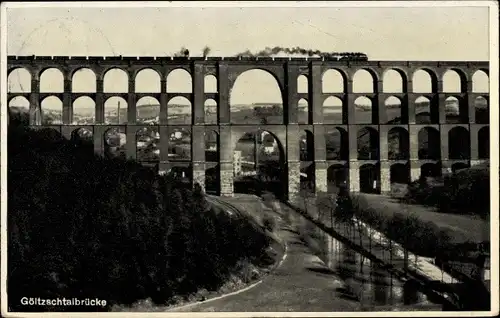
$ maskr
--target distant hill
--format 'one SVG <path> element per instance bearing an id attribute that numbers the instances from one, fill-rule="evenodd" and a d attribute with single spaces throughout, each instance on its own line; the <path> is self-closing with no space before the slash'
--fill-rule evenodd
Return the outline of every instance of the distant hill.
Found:
<path id="1" fill-rule="evenodd" d="M 160 105 L 158 104 L 151 104 L 149 105 L 141 105 L 137 106 L 138 115 L 138 119 L 148 119 L 158 116 Z M 282 106 L 282 103 L 255 103 L 253 104 L 240 104 L 230 105 L 233 110 L 240 111 L 253 110 L 254 107 L 259 107 L 266 106 L 271 107 L 274 105 Z M 172 104 L 169 107 L 169 114 L 173 113 L 177 114 L 188 113 L 190 109 L 190 105 Z M 93 115 L 94 111 L 91 109 L 77 109 L 73 114 L 80 117 L 89 117 Z M 369 105 L 357 104 L 356 107 L 361 111 L 365 110 L 368 111 L 372 109 Z M 117 116 L 117 109 L 112 109 L 106 108 L 106 115 Z M 429 106 L 429 102 L 420 102 L 416 104 L 417 109 Z M 451 106 L 458 106 L 456 101 L 447 101 L 445 105 L 447 108 Z M 26 108 L 18 106 L 10 106 L 10 109 L 17 111 L 21 111 L 21 109 L 27 110 Z M 62 114 L 57 110 L 47 110 L 44 112 L 54 115 Z M 487 106 L 487 102 L 484 100 L 478 100 L 478 106 Z M 387 109 L 397 108 L 401 105 L 398 104 L 386 105 Z M 126 108 L 120 110 L 120 117 L 126 116 Z M 300 105 L 298 109 L 304 109 L 305 105 Z M 337 109 L 337 107 L 328 107 L 330 110 Z"/>

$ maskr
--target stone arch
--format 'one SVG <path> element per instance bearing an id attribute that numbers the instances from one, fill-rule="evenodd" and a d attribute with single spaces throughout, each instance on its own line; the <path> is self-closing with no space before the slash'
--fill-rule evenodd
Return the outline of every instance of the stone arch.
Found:
<path id="1" fill-rule="evenodd" d="M 489 156 L 490 144 L 490 137 L 489 128 L 490 127 L 486 126 L 479 129 L 478 134 L 478 159 L 489 159 L 490 155 Z"/>
<path id="2" fill-rule="evenodd" d="M 469 168 L 470 166 L 466 163 L 462 162 L 453 163 L 451 167 L 452 173 L 455 173 L 460 170 Z"/>
<path id="3" fill-rule="evenodd" d="M 104 133 L 104 152 L 105 156 L 109 158 L 116 157 L 126 158 L 126 150 L 127 140 L 126 131 L 125 127 L 113 127 L 108 129 Z"/>
<path id="4" fill-rule="evenodd" d="M 359 129 L 357 133 L 358 160 L 379 160 L 379 139 L 378 135 L 379 135 L 377 130 L 371 127 L 364 127 Z"/>
<path id="5" fill-rule="evenodd" d="M 220 158 L 220 144 L 219 135 L 216 131 L 212 130 L 205 132 L 205 161 L 208 162 L 214 162 L 218 163 Z"/>
<path id="6" fill-rule="evenodd" d="M 205 123 L 208 124 L 214 124 L 214 125 L 218 124 L 218 107 L 217 102 L 213 99 L 206 99 L 204 105 L 205 119 Z"/>
<path id="7" fill-rule="evenodd" d="M 274 74 L 266 70 L 258 69 L 250 69 L 240 74 L 235 81 L 230 94 L 230 115 L 232 124 L 283 124 L 284 120 L 282 89 Z"/>
<path id="8" fill-rule="evenodd" d="M 168 157 L 170 161 L 187 161 L 191 160 L 191 153 L 192 137 L 191 132 L 189 129 L 182 127 L 169 127 L 169 136 Z"/>
<path id="9" fill-rule="evenodd" d="M 87 96 L 82 96 L 73 101 L 73 124 L 80 124 L 84 125 L 89 124 L 96 124 L 96 106 L 95 101 L 91 97 Z"/>
<path id="10" fill-rule="evenodd" d="M 136 157 L 137 161 L 148 162 L 156 162 L 160 160 L 160 148 L 158 145 L 160 142 L 160 137 L 159 132 L 157 126 L 146 126 L 148 127 L 143 127 L 137 130 L 136 135 Z"/>
<path id="11" fill-rule="evenodd" d="M 302 130 L 300 134 L 299 141 L 300 157 L 300 161 L 304 161 L 308 162 L 310 161 L 314 161 L 314 152 L 315 148 L 314 141 L 314 135 L 311 131 L 307 130 Z"/>
<path id="12" fill-rule="evenodd" d="M 205 192 L 208 194 L 216 195 L 220 195 L 221 186 L 220 169 L 220 165 L 218 164 L 205 170 Z"/>
<path id="13" fill-rule="evenodd" d="M 150 68 L 145 68 L 136 73 L 135 80 L 135 93 L 161 93 L 161 77 L 159 73 L 155 70 Z"/>
<path id="14" fill-rule="evenodd" d="M 309 108 L 309 104 L 307 99 L 302 98 L 298 101 L 297 105 L 298 109 L 298 123 L 301 124 L 311 124 L 312 122 L 312 114 L 310 109 Z"/>
<path id="15" fill-rule="evenodd" d="M 396 127 L 388 130 L 388 152 L 389 150 L 388 156 L 389 160 L 405 160 L 409 159 L 409 133 L 405 128 L 401 127 Z"/>
<path id="16" fill-rule="evenodd" d="M 477 96 L 474 101 L 475 115 L 475 123 L 480 124 L 488 124 L 489 122 L 489 103 L 488 99 L 482 96 Z"/>
<path id="17" fill-rule="evenodd" d="M 349 149 L 348 132 L 342 128 L 338 127 L 326 127 L 325 130 L 326 156 L 326 160 L 348 160 L 349 153 Z"/>
<path id="18" fill-rule="evenodd" d="M 391 68 L 385 71 L 383 77 L 383 93 L 403 93 L 407 91 L 406 82 L 407 81 L 404 72 L 398 69 Z"/>
<path id="19" fill-rule="evenodd" d="M 462 104 L 463 104 L 460 99 L 454 96 L 450 96 L 446 98 L 445 103 L 445 109 L 446 123 L 451 124 L 455 123 L 459 123 L 461 122 L 460 118 L 462 114 L 463 110 Z"/>
<path id="20" fill-rule="evenodd" d="M 192 122 L 192 110 L 191 103 L 186 97 L 180 96 L 176 96 L 169 100 L 167 106 L 168 124 L 173 125 L 190 125 Z"/>
<path id="21" fill-rule="evenodd" d="M 458 126 L 449 130 L 448 135 L 448 149 L 449 159 L 470 159 L 470 137 L 469 132 L 465 127 Z"/>
<path id="22" fill-rule="evenodd" d="M 20 124 L 27 125 L 26 126 L 30 124 L 29 112 L 30 104 L 27 98 L 20 96 L 16 96 L 8 100 L 7 123 L 9 124 L 14 122 Z"/>
<path id="23" fill-rule="evenodd" d="M 354 73 L 353 78 L 353 93 L 373 93 L 377 91 L 377 79 L 376 75 L 369 70 L 365 69 L 359 69 Z"/>
<path id="24" fill-rule="evenodd" d="M 385 101 L 384 103 L 387 120 L 387 123 L 395 124 L 406 123 L 406 118 L 403 118 L 402 106 L 402 102 L 400 98 L 393 96 L 389 96 Z"/>
<path id="25" fill-rule="evenodd" d="M 15 96 L 8 101 L 8 106 L 11 111 L 21 111 L 28 112 L 30 105 L 30 103 L 28 99 L 23 96 Z"/>
<path id="26" fill-rule="evenodd" d="M 373 101 L 369 98 L 365 96 L 360 96 L 354 101 L 355 107 L 355 124 L 375 124 L 376 122 L 377 113 L 375 107 L 373 107 Z"/>
<path id="27" fill-rule="evenodd" d="M 270 191 L 280 196 L 288 193 L 287 171 L 285 159 L 285 149 L 283 144 L 279 139 L 276 134 L 268 130 L 257 129 L 250 132 L 243 133 L 240 138 L 235 138 L 236 143 L 234 149 L 233 167 L 234 171 L 234 186 L 235 192 L 254 193 L 260 194 L 264 190 Z"/>
<path id="28" fill-rule="evenodd" d="M 119 68 L 112 68 L 107 70 L 104 74 L 103 79 L 103 91 L 106 93 L 125 93 L 129 91 L 129 77 L 127 73 L 123 70 Z"/>
<path id="29" fill-rule="evenodd" d="M 42 71 L 40 75 L 40 93 L 64 93 L 64 76 L 61 70 L 54 68 L 49 68 Z"/>
<path id="30" fill-rule="evenodd" d="M 343 103 L 341 99 L 335 96 L 330 96 L 324 100 L 323 105 L 323 122 L 326 124 L 342 124 L 344 115 L 343 114 Z"/>
<path id="31" fill-rule="evenodd" d="M 128 105 L 127 101 L 123 98 L 118 96 L 112 96 L 105 101 L 104 106 L 104 120 L 106 124 L 126 124 L 128 120 Z"/>
<path id="32" fill-rule="evenodd" d="M 438 130 L 432 127 L 424 127 L 418 131 L 418 159 L 424 159 L 439 160 L 441 156 L 440 141 L 440 134 Z"/>
<path id="33" fill-rule="evenodd" d="M 412 79 L 413 89 L 413 93 L 432 93 L 437 91 L 437 76 L 432 70 L 423 68 L 416 70 L 413 74 Z"/>
<path id="34" fill-rule="evenodd" d="M 9 72 L 7 80 L 8 88 L 8 93 L 24 93 L 31 92 L 31 83 L 32 77 L 30 72 L 25 68 L 20 67 L 14 69 Z"/>
<path id="35" fill-rule="evenodd" d="M 166 89 L 167 93 L 192 93 L 192 77 L 190 73 L 184 69 L 178 68 L 169 72 L 167 76 L 166 83 Z"/>
<path id="36" fill-rule="evenodd" d="M 299 75 L 297 78 L 297 92 L 300 93 L 306 93 L 306 95 L 309 91 L 309 86 L 308 77 L 305 75 Z"/>
<path id="37" fill-rule="evenodd" d="M 150 96 L 145 96 L 141 98 L 136 102 L 136 119 L 137 123 L 152 124 L 154 125 L 159 123 L 160 109 L 160 105 L 159 101 L 155 98 Z"/>
<path id="38" fill-rule="evenodd" d="M 427 97 L 424 96 L 420 96 L 416 98 L 415 103 L 415 120 L 416 124 L 429 124 L 433 123 L 432 118 L 431 100 Z"/>
<path id="39" fill-rule="evenodd" d="M 71 141 L 76 145 L 80 147 L 84 147 L 93 148 L 93 136 L 93 132 L 90 130 L 86 128 L 78 128 L 74 130 L 73 130 L 71 134 Z"/>
<path id="40" fill-rule="evenodd" d="M 209 74 L 204 77 L 204 92 L 207 93 L 217 93 L 218 91 L 218 82 L 216 76 Z M 188 82 L 190 82 L 186 79 L 185 79 L 182 81 Z M 189 77 L 190 78 L 191 78 L 190 74 Z M 186 90 L 188 90 L 187 87 Z"/>
<path id="41" fill-rule="evenodd" d="M 421 171 L 421 176 L 425 178 L 430 177 L 435 178 L 441 176 L 442 174 L 441 166 L 439 164 L 435 163 L 426 163 L 422 165 L 420 169 Z"/>
<path id="42" fill-rule="evenodd" d="M 95 72 L 88 68 L 81 67 L 75 70 L 72 75 L 72 92 L 95 93 L 96 91 L 96 76 Z"/>
<path id="43" fill-rule="evenodd" d="M 489 76 L 482 70 L 478 70 L 473 74 L 472 79 L 472 92 L 477 93 L 488 93 L 489 91 Z"/>
<path id="44" fill-rule="evenodd" d="M 364 164 L 360 166 L 359 171 L 360 188 L 360 192 L 367 193 L 378 193 L 380 187 L 379 183 L 380 177 L 380 170 L 377 164 Z"/>
<path id="45" fill-rule="evenodd" d="M 396 183 L 397 184 L 408 184 L 410 181 L 411 176 L 410 175 L 410 168 L 409 164 L 397 163 L 396 164 L 392 164 L 390 167 L 390 183 L 392 184 Z"/>
<path id="46" fill-rule="evenodd" d="M 322 93 L 344 93 L 346 90 L 346 76 L 340 71 L 336 69 L 328 69 L 323 73 L 322 78 Z"/>
<path id="47" fill-rule="evenodd" d="M 342 186 L 346 186 L 348 181 L 349 171 L 348 167 L 344 165 L 338 164 L 333 164 L 328 167 L 327 171 L 327 175 L 328 191 L 330 193 L 335 191 L 331 191 L 330 192 L 331 188 L 337 188 Z"/>
<path id="48" fill-rule="evenodd" d="M 63 104 L 59 98 L 55 96 L 47 96 L 41 101 L 40 106 L 40 110 L 42 122 L 43 125 L 62 124 L 62 120 Z"/>
<path id="49" fill-rule="evenodd" d="M 443 92 L 452 93 L 457 93 L 466 92 L 467 90 L 465 77 L 461 71 L 454 69 L 449 69 L 442 75 L 443 88 Z"/>

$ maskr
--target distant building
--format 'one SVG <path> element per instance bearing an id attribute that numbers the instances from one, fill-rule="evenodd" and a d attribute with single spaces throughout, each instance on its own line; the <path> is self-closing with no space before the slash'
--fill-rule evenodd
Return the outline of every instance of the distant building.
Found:
<path id="1" fill-rule="evenodd" d="M 234 151 L 233 158 L 233 167 L 234 175 L 240 175 L 242 171 L 242 161 L 241 163 L 242 157 L 242 152 L 240 151 Z"/>
<path id="2" fill-rule="evenodd" d="M 261 134 L 262 145 L 264 150 L 264 153 L 269 154 L 273 153 L 274 152 L 277 145 L 276 141 L 273 137 L 272 135 L 265 131 Z"/>

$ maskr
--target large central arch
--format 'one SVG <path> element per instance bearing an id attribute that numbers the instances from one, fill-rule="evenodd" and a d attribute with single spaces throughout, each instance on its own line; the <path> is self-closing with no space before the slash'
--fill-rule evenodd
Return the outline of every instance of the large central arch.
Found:
<path id="1" fill-rule="evenodd" d="M 274 74 L 266 70 L 256 68 L 245 71 L 238 76 L 230 90 L 229 100 L 230 110 L 230 120 L 231 124 L 284 124 L 283 97 L 283 93 L 278 81 Z"/>

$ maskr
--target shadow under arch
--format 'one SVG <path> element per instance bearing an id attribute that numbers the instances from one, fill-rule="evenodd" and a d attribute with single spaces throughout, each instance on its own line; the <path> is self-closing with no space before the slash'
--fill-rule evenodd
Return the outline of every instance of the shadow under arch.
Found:
<path id="1" fill-rule="evenodd" d="M 77 148 L 83 152 L 84 153 L 89 154 L 93 154 L 94 152 L 94 147 L 93 132 L 90 130 L 86 128 L 76 128 L 78 129 L 74 129 L 71 133 L 71 141 L 75 148 Z"/>
<path id="2" fill-rule="evenodd" d="M 359 172 L 360 192 L 365 193 L 371 193 L 380 194 L 380 173 L 379 164 L 367 164 L 360 165 Z"/>
<path id="3" fill-rule="evenodd" d="M 470 138 L 469 131 L 465 128 L 461 126 L 458 126 L 451 129 L 448 133 L 448 154 L 450 159 L 470 159 Z"/>
<path id="4" fill-rule="evenodd" d="M 286 198 L 288 195 L 288 168 L 286 162 L 285 149 L 282 143 L 276 135 L 269 131 L 260 128 L 244 133 L 237 141 L 234 147 L 233 154 L 233 184 L 235 193 L 246 193 L 260 195 L 266 192 L 270 192 L 281 198 Z"/>
<path id="5" fill-rule="evenodd" d="M 489 151 L 490 153 L 490 138 L 489 127 L 485 126 L 478 131 L 478 158 L 481 159 L 488 159 L 490 156 Z"/>
<path id="6" fill-rule="evenodd" d="M 442 171 L 441 166 L 439 163 L 426 163 L 421 166 L 420 171 L 421 169 L 421 177 L 429 177 L 434 178 L 439 177 L 442 175 Z"/>
<path id="7" fill-rule="evenodd" d="M 328 167 L 327 171 L 327 175 L 328 193 L 336 193 L 339 191 L 336 189 L 342 186 L 347 186 L 348 178 L 349 174 L 349 170 L 347 166 L 340 164 L 333 164 Z"/>
<path id="8" fill-rule="evenodd" d="M 406 185 L 410 183 L 411 176 L 410 175 L 410 168 L 409 164 L 397 163 L 390 166 L 390 183 L 393 184 L 402 184 Z"/>
<path id="9" fill-rule="evenodd" d="M 220 185 L 221 184 L 220 177 L 220 166 L 221 165 L 217 164 L 216 165 L 212 167 L 205 170 L 205 192 L 208 194 L 215 195 L 219 195 L 221 194 Z"/>
<path id="10" fill-rule="evenodd" d="M 372 127 L 366 126 L 358 130 L 357 135 L 357 150 L 358 154 L 357 156 L 358 160 L 379 160 L 379 132 Z"/>
<path id="11" fill-rule="evenodd" d="M 349 154 L 349 138 L 348 133 L 344 128 L 340 127 L 329 127 L 325 129 L 325 138 L 326 156 L 326 160 L 348 160 Z"/>
<path id="12" fill-rule="evenodd" d="M 424 159 L 439 160 L 441 157 L 441 139 L 440 134 L 438 130 L 432 127 L 424 127 L 418 131 L 418 159 Z"/>
<path id="13" fill-rule="evenodd" d="M 401 127 L 394 127 L 388 131 L 387 137 L 388 139 L 388 158 L 391 160 L 404 160 L 409 159 L 409 133 L 405 128 Z"/>

